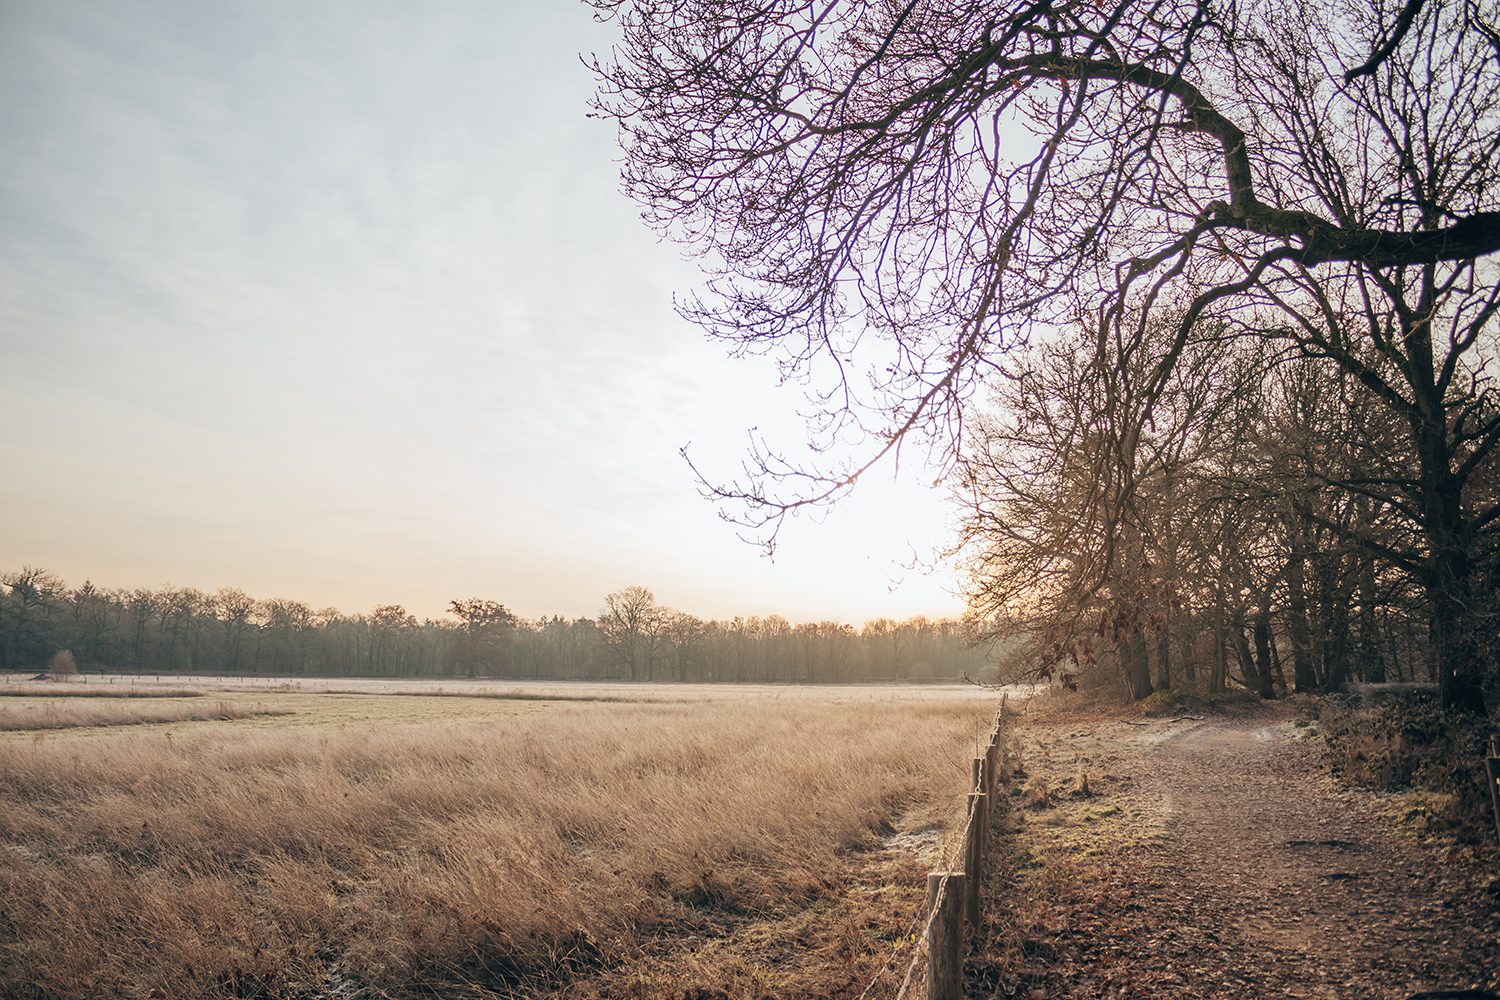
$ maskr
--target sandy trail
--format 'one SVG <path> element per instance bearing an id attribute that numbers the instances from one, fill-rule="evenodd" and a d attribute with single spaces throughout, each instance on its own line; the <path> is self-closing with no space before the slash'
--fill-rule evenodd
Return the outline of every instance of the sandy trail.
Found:
<path id="1" fill-rule="evenodd" d="M 1395 799 L 1336 787 L 1320 770 L 1314 745 L 1278 716 L 1250 718 L 1148 722 L 1036 720 L 1021 728 L 1022 754 L 1028 770 L 1023 839 L 1045 864 L 1023 875 L 1009 917 L 1019 925 L 1031 966 L 1018 977 L 996 972 L 994 985 L 1002 997 L 1019 986 L 1044 989 L 1046 996 L 1304 997 L 1308 998 L 1407 997 L 1422 990 L 1500 987 L 1499 921 L 1493 873 L 1477 869 L 1469 851 L 1425 844 L 1401 831 L 1390 815 Z"/>

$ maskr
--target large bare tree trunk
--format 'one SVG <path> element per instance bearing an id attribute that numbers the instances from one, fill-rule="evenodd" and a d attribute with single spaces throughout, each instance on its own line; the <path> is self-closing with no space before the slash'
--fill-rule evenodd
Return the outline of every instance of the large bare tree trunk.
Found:
<path id="1" fill-rule="evenodd" d="M 1196 687 L 1197 683 L 1196 657 L 1195 642 L 1196 636 L 1192 622 L 1185 620 L 1180 620 L 1178 629 L 1179 649 L 1179 659 L 1185 679 L 1189 687 Z"/>
<path id="2" fill-rule="evenodd" d="M 1272 663 L 1269 607 L 1262 607 L 1256 614 L 1253 627 L 1256 675 L 1259 684 L 1258 692 L 1263 699 L 1275 699 L 1276 695 Z"/>
<path id="3" fill-rule="evenodd" d="M 1157 661 L 1158 665 L 1156 687 L 1160 690 L 1171 690 L 1172 686 L 1171 667 L 1171 634 L 1170 629 L 1164 626 L 1157 635 Z"/>
<path id="4" fill-rule="evenodd" d="M 1288 565 L 1287 577 L 1288 589 L 1288 629 L 1293 651 L 1293 685 L 1296 692 L 1303 693 L 1310 692 L 1318 688 L 1318 677 L 1314 662 L 1307 612 L 1306 589 L 1306 559 L 1300 545 L 1294 545 Z"/>
<path id="5" fill-rule="evenodd" d="M 1461 508 L 1461 483 L 1452 472 L 1452 456 L 1440 406 L 1435 412 L 1416 416 L 1424 529 L 1429 552 L 1423 581 L 1430 601 L 1430 633 L 1441 702 L 1443 707 L 1482 714 L 1484 709 L 1478 646 L 1472 625 L 1474 621 L 1470 532 Z"/>
<path id="6" fill-rule="evenodd" d="M 1337 557 L 1329 557 L 1322 560 L 1318 567 L 1319 593 L 1322 615 L 1322 633 L 1320 640 L 1323 665 L 1324 690 L 1341 691 L 1347 682 L 1349 674 L 1348 651 L 1348 621 L 1349 617 L 1348 596 L 1346 590 L 1338 585 L 1337 577 L 1339 573 Z"/>
<path id="7" fill-rule="evenodd" d="M 1217 588 L 1214 622 L 1214 662 L 1209 684 L 1210 693 L 1224 692 L 1227 675 L 1228 641 L 1224 598 L 1222 588 Z"/>
<path id="8" fill-rule="evenodd" d="M 1235 648 L 1242 675 L 1263 699 L 1275 699 L 1274 682 L 1269 663 L 1268 627 L 1265 633 L 1265 646 L 1262 650 L 1263 639 L 1260 616 L 1258 615 L 1253 627 L 1255 637 L 1256 651 L 1252 652 L 1250 641 L 1246 635 L 1244 622 L 1237 619 L 1230 624 L 1228 631 Z M 1264 652 L 1264 661 L 1258 654 Z"/>
<path id="9" fill-rule="evenodd" d="M 1372 683 L 1382 683 L 1386 681 L 1386 668 L 1383 645 L 1377 625 L 1376 610 L 1376 588 L 1374 564 L 1373 559 L 1365 558 L 1361 563 L 1359 581 L 1360 606 L 1359 619 L 1359 644 L 1363 669 L 1363 679 Z"/>
<path id="10" fill-rule="evenodd" d="M 1132 628 L 1127 638 L 1119 644 L 1118 651 L 1127 686 L 1133 700 L 1143 699 L 1153 692 L 1148 659 L 1146 638 L 1142 629 L 1137 625 Z"/>

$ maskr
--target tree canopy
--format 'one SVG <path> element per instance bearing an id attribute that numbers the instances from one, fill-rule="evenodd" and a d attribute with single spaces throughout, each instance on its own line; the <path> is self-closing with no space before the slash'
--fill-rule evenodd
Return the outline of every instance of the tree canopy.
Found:
<path id="1" fill-rule="evenodd" d="M 1494 389 L 1500 231 L 1500 17 L 1493 2 L 1230 0 L 1037 0 L 1000 4 L 966 0 L 589 0 L 620 27 L 617 47 L 593 65 L 601 80 L 596 110 L 619 123 L 625 187 L 660 232 L 687 245 L 710 274 L 704 291 L 683 308 L 711 334 L 751 351 L 770 351 L 811 389 L 810 462 L 759 441 L 740 480 L 713 489 L 771 540 L 789 509 L 836 500 L 876 461 L 914 444 L 943 471 L 960 459 L 983 387 L 1027 371 L 1029 345 L 1072 338 L 1097 371 L 1129 373 L 1109 385 L 1111 418 L 1092 450 L 1091 489 L 1100 499 L 1106 550 L 1096 569 L 1110 571 L 1135 489 L 1138 449 L 1191 345 L 1247 336 L 1271 343 L 1280 358 L 1319 359 L 1397 418 L 1411 462 L 1393 482 L 1361 484 L 1374 503 L 1402 514 L 1421 540 L 1410 553 L 1429 608 L 1438 676 L 1448 703 L 1478 706 L 1481 649 L 1474 619 L 1476 566 L 1500 506 L 1472 486 L 1500 442 L 1500 412 Z"/>

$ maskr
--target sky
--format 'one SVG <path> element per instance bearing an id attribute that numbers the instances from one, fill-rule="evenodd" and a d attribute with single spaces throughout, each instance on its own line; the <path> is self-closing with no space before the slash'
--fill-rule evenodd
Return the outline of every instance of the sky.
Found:
<path id="1" fill-rule="evenodd" d="M 954 615 L 963 608 L 951 568 L 916 569 L 949 539 L 949 514 L 923 469 L 880 472 L 827 516 L 789 521 L 772 562 L 702 499 L 679 448 L 725 478 L 737 471 L 751 426 L 775 441 L 800 441 L 800 389 L 782 385 L 766 359 L 734 359 L 674 313 L 671 300 L 700 282 L 678 247 L 658 241 L 620 191 L 614 126 L 585 116 L 593 82 L 579 54 L 608 49 L 611 31 L 570 0 L 415 3 L 0 0 L 0 563 L 3 572 L 28 564 L 106 587 L 223 586 L 355 612 L 388 602 L 434 617 L 455 597 L 490 597 L 525 615 L 596 615 L 606 593 L 634 583 L 651 587 L 662 603 L 706 617 L 778 613 L 797 620 Z"/>

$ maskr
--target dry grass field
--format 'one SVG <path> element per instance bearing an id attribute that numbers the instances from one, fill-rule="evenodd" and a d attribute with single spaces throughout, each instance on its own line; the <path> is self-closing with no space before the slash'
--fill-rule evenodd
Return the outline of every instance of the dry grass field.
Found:
<path id="1" fill-rule="evenodd" d="M 214 692 L 215 698 L 287 714 L 232 721 L 0 734 L 0 996 L 419 996 L 857 995 L 885 964 L 921 905 L 921 878 L 959 807 L 977 732 L 994 706 L 978 689 L 611 689 L 609 701 L 561 700 L 393 690 L 318 692 L 290 686 Z M 890 996 L 900 970 L 870 993 Z"/>

